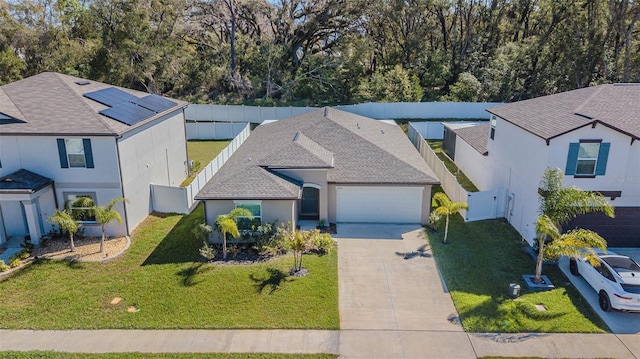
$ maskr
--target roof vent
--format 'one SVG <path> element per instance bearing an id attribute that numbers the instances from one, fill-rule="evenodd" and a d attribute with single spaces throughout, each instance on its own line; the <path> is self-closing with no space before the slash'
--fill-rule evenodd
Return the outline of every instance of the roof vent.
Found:
<path id="1" fill-rule="evenodd" d="M 298 138 L 300 134 L 299 132 L 296 132 L 293 139 L 294 142 L 297 141 Z"/>
<path id="2" fill-rule="evenodd" d="M 381 134 L 385 134 L 384 130 L 382 129 L 380 130 Z"/>
<path id="3" fill-rule="evenodd" d="M 87 80 L 82 80 L 74 82 L 78 85 L 82 86 L 90 84 L 91 82 Z"/>
<path id="4" fill-rule="evenodd" d="M 360 129 L 361 128 L 358 122 L 356 125 L 357 129 Z"/>

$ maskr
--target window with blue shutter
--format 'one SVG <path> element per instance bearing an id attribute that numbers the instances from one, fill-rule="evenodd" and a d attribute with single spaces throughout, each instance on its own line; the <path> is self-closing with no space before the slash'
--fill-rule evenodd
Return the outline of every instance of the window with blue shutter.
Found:
<path id="1" fill-rule="evenodd" d="M 601 140 L 582 140 L 578 143 L 570 143 L 565 172 L 566 175 L 570 175 L 588 177 L 592 177 L 605 174 L 609 151 L 610 147 L 610 143 L 602 143 Z"/>
<path id="2" fill-rule="evenodd" d="M 61 168 L 94 168 L 94 164 L 92 151 L 91 140 L 89 139 L 57 139 L 58 152 L 60 160 Z"/>

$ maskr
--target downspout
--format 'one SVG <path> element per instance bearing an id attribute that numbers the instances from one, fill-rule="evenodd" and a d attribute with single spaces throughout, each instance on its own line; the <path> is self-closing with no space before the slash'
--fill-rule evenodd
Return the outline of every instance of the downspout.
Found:
<path id="1" fill-rule="evenodd" d="M 117 154 L 118 164 L 118 171 L 120 182 L 120 187 L 123 199 L 127 197 L 126 196 L 124 190 L 123 180 L 122 176 L 121 159 L 119 147 L 119 141 L 122 137 L 122 135 L 118 135 L 120 136 L 115 137 L 115 141 Z M 121 203 L 123 204 L 124 218 L 124 223 L 127 235 L 132 235 L 129 231 L 128 221 L 127 208 L 127 204 L 125 200 Z"/>

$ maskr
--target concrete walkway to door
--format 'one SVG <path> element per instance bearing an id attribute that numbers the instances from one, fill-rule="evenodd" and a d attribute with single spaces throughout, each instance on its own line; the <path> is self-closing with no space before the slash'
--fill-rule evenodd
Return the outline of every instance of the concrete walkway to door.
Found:
<path id="1" fill-rule="evenodd" d="M 406 225 L 339 224 L 337 237 L 339 242 L 338 262 L 339 276 L 339 303 L 341 322 L 340 350 L 341 358 L 476 358 L 469 338 L 457 321 L 457 314 L 450 296 L 441 280 L 421 227 Z"/>

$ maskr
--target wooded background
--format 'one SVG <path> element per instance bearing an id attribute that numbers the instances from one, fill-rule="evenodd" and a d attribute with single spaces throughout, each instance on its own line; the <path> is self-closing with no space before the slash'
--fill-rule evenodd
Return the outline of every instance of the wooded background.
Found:
<path id="1" fill-rule="evenodd" d="M 376 101 L 488 101 L 507 102 L 560 92 L 601 83 L 640 81 L 640 36 L 636 27 L 640 14 L 640 2 L 635 0 L 199 0 L 0 0 L 0 85 L 45 71 L 54 71 L 200 103 L 238 103 L 268 105 L 329 105 Z"/>

